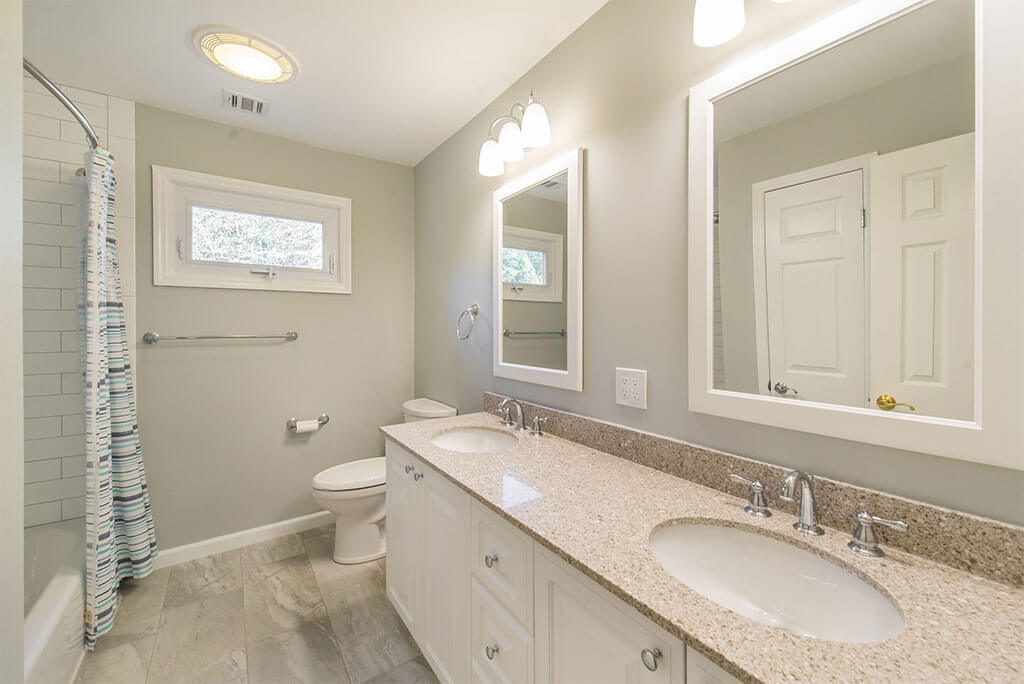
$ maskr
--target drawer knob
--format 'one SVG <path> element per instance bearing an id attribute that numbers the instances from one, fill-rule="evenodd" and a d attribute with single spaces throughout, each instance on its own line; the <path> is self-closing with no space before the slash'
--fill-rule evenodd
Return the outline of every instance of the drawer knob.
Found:
<path id="1" fill-rule="evenodd" d="M 421 472 L 417 472 L 413 474 L 414 480 L 417 481 L 421 480 L 424 476 L 425 475 Z"/>
<path id="2" fill-rule="evenodd" d="M 406 465 L 404 468 L 405 473 L 408 474 L 414 470 L 414 466 L 410 465 Z"/>
<path id="3" fill-rule="evenodd" d="M 658 670 L 658 662 L 662 657 L 662 653 L 658 647 L 653 649 L 643 649 L 641 652 L 641 659 L 645 667 L 652 672 Z"/>
<path id="4" fill-rule="evenodd" d="M 496 644 L 486 646 L 484 650 L 486 655 L 489 660 L 493 660 L 495 656 L 499 653 L 499 646 Z"/>
<path id="5" fill-rule="evenodd" d="M 495 554 L 489 554 L 484 556 L 484 560 L 486 567 L 491 568 L 498 562 L 498 556 Z"/>

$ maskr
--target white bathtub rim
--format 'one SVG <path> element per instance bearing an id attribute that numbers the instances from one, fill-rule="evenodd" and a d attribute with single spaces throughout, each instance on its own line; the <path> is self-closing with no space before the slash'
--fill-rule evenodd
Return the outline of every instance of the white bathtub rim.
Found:
<path id="1" fill-rule="evenodd" d="M 82 572 L 67 568 L 61 568 L 56 573 L 33 605 L 24 622 L 25 643 L 24 654 L 24 673 L 26 681 L 35 681 L 35 672 L 43 652 L 61 628 L 68 604 L 75 601 L 82 602 L 84 607 L 84 578 Z M 73 682 L 77 675 L 85 653 L 85 647 L 83 643 L 69 681 Z"/>

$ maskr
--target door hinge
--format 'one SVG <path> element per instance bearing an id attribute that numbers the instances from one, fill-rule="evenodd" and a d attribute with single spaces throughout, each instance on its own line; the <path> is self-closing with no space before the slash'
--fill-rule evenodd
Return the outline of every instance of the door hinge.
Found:
<path id="1" fill-rule="evenodd" d="M 862 229 L 866 228 L 866 208 L 862 208 L 861 213 L 861 227 Z"/>

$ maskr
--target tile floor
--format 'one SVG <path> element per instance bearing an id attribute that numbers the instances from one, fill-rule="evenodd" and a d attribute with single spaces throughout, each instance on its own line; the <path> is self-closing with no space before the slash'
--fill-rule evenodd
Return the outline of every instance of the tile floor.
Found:
<path id="1" fill-rule="evenodd" d="M 96 649 L 85 657 L 78 680 L 81 684 L 199 682 L 206 684 L 235 683 L 329 682 L 333 684 L 411 684 L 438 682 L 385 595 L 384 560 L 349 567 L 332 561 L 333 525 L 161 569 L 142 580 L 122 583 L 121 604 L 112 630 L 101 638 Z"/>

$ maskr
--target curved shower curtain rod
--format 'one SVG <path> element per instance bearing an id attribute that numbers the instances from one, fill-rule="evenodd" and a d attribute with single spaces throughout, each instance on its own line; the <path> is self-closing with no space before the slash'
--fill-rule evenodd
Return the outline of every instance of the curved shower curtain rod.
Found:
<path id="1" fill-rule="evenodd" d="M 83 128 L 89 141 L 90 147 L 94 149 L 99 147 L 99 140 L 90 123 L 74 103 L 52 82 L 28 60 L 23 57 L 23 68 L 46 88 L 74 117 Z"/>

